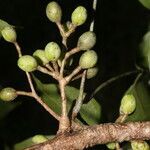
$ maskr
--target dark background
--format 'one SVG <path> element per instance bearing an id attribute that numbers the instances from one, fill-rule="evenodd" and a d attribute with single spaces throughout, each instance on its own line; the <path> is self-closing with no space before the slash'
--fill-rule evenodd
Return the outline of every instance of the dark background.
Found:
<path id="1" fill-rule="evenodd" d="M 83 25 L 77 29 L 77 33 L 73 34 L 69 40 L 70 47 L 75 46 L 79 35 L 88 30 L 91 21 L 94 15 L 95 17 L 95 31 L 97 35 L 97 43 L 94 48 L 97 52 L 99 56 L 98 66 L 100 71 L 96 78 L 87 82 L 86 91 L 90 93 L 101 83 L 112 77 L 125 72 L 130 71 L 135 69 L 136 56 L 139 44 L 142 39 L 144 33 L 147 31 L 150 18 L 150 12 L 139 3 L 138 0 L 98 0 L 97 10 L 95 14 L 92 9 L 92 0 L 57 0 L 62 7 L 63 13 L 63 21 L 69 20 L 72 12 L 78 5 L 84 5 L 88 10 L 89 17 L 85 25 Z M 36 49 L 41 48 L 43 49 L 48 42 L 53 41 L 60 43 L 61 38 L 57 28 L 54 23 L 50 22 L 45 15 L 45 10 L 46 6 L 50 0 L 0 0 L 0 18 L 16 26 L 18 36 L 18 40 L 23 50 L 23 54 L 32 54 Z M 0 150 L 4 149 L 4 144 L 12 145 L 35 134 L 54 134 L 58 125 L 56 121 L 51 118 L 34 100 L 25 98 L 18 98 L 18 100 L 22 100 L 23 104 L 6 117 L 4 122 L 0 122 Z M 16 65 L 17 57 L 15 49 L 13 45 L 1 39 L 0 42 L 0 84 L 2 87 L 11 86 L 17 89 L 27 90 L 28 86 L 26 82 L 26 78 L 23 72 L 18 69 Z M 123 94 L 133 81 L 136 75 L 132 75 L 122 79 L 107 87 L 96 95 L 97 99 L 102 104 L 103 117 L 101 122 L 105 122 L 114 121 L 118 114 L 118 110 L 120 99 Z M 105 149 L 96 147 L 93 149 Z"/>

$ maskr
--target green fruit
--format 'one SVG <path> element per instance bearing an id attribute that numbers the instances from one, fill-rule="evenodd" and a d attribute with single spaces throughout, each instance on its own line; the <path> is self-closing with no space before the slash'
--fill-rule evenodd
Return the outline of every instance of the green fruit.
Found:
<path id="1" fill-rule="evenodd" d="M 1 33 L 3 37 L 7 42 L 11 42 L 12 43 L 16 42 L 17 35 L 16 32 L 13 27 L 9 26 L 5 27 L 1 32 Z"/>
<path id="2" fill-rule="evenodd" d="M 77 26 L 80 26 L 81 25 L 86 21 L 87 17 L 87 10 L 82 6 L 78 6 L 73 12 L 71 18 L 73 24 Z"/>
<path id="3" fill-rule="evenodd" d="M 97 53 L 95 51 L 91 50 L 87 51 L 81 55 L 79 62 L 79 66 L 81 66 L 81 68 L 86 69 L 94 67 L 96 65 L 98 58 Z"/>
<path id="4" fill-rule="evenodd" d="M 128 94 L 124 96 L 121 101 L 120 110 L 120 114 L 124 114 L 128 115 L 134 112 L 134 111 L 136 107 L 136 101 L 134 96 L 129 94 Z"/>
<path id="5" fill-rule="evenodd" d="M 0 91 L 0 99 L 4 101 L 10 101 L 14 100 L 17 96 L 16 90 L 12 88 L 8 87 L 9 88 L 5 88 Z"/>
<path id="6" fill-rule="evenodd" d="M 150 150 L 150 148 L 147 142 L 143 141 L 132 141 L 131 144 L 132 149 L 135 150 Z"/>
<path id="7" fill-rule="evenodd" d="M 113 143 L 109 143 L 105 146 L 107 146 L 107 148 L 112 150 L 116 149 L 116 143 L 112 142 Z"/>
<path id="8" fill-rule="evenodd" d="M 33 54 L 34 58 L 36 59 L 39 64 L 44 64 L 44 65 L 48 63 L 49 63 L 49 61 L 46 57 L 45 51 L 41 50 L 36 50 Z"/>
<path id="9" fill-rule="evenodd" d="M 21 57 L 20 57 L 18 61 L 18 67 L 21 69 L 26 72 L 31 72 L 35 70 L 36 70 L 37 66 L 38 66 L 37 62 L 35 58 L 29 55 L 25 55 Z"/>
<path id="10" fill-rule="evenodd" d="M 89 68 L 87 71 L 87 79 L 90 79 L 96 76 L 98 72 L 98 68 L 96 67 L 92 68 Z"/>
<path id="11" fill-rule="evenodd" d="M 49 61 L 55 61 L 59 59 L 57 58 L 59 58 L 61 54 L 61 50 L 58 44 L 54 42 L 51 42 L 47 44 L 45 48 L 45 52 L 46 56 Z"/>
<path id="12" fill-rule="evenodd" d="M 89 50 L 90 49 L 95 45 L 96 41 L 96 36 L 94 32 L 90 31 L 83 33 L 79 38 L 77 46 L 82 50 Z"/>
<path id="13" fill-rule="evenodd" d="M 143 6 L 149 9 L 150 9 L 150 1 L 148 0 L 139 0 L 140 4 L 141 2 Z"/>
<path id="14" fill-rule="evenodd" d="M 61 8 L 57 2 L 53 1 L 49 3 L 46 8 L 46 14 L 49 20 L 53 22 L 60 22 L 61 20 L 62 15 L 62 11 Z"/>

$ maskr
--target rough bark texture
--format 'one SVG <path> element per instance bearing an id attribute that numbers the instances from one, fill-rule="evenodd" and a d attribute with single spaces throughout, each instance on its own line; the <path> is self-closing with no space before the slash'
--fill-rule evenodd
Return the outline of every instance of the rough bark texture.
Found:
<path id="1" fill-rule="evenodd" d="M 34 146 L 26 149 L 27 150 L 81 150 L 85 148 L 93 146 L 99 144 L 106 144 L 106 143 L 115 141 L 118 142 L 129 141 L 134 139 L 141 140 L 146 140 L 150 139 L 150 123 L 149 121 L 147 122 L 142 122 L 118 123 L 112 123 L 97 125 L 84 127 L 84 128 L 77 131 L 73 131 L 72 133 L 66 133 L 59 135 L 53 139 L 49 141 Z"/>

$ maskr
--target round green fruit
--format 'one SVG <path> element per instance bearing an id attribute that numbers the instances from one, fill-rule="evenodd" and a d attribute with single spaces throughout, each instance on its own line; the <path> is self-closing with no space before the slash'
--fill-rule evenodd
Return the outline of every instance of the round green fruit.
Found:
<path id="1" fill-rule="evenodd" d="M 49 3 L 46 8 L 46 14 L 49 20 L 53 22 L 60 22 L 61 20 L 62 15 L 62 11 L 61 8 L 57 2 L 53 1 Z"/>
<path id="2" fill-rule="evenodd" d="M 23 55 L 25 56 L 21 56 L 18 61 L 18 67 L 24 71 L 27 72 L 31 72 L 36 70 L 38 65 L 36 59 L 33 57 L 29 55 Z"/>
<path id="3" fill-rule="evenodd" d="M 112 142 L 113 143 L 109 143 L 105 146 L 107 146 L 107 148 L 112 150 L 116 149 L 116 143 Z"/>
<path id="4" fill-rule="evenodd" d="M 8 87 L 3 89 L 0 91 L 0 99 L 4 101 L 10 101 L 14 100 L 17 96 L 16 90 L 12 88 Z"/>
<path id="5" fill-rule="evenodd" d="M 94 32 L 90 31 L 83 33 L 79 38 L 77 46 L 82 50 L 89 50 L 90 49 L 95 45 L 96 41 L 96 36 Z"/>
<path id="6" fill-rule="evenodd" d="M 98 68 L 96 67 L 92 68 L 89 68 L 87 71 L 87 79 L 90 79 L 96 76 L 98 72 Z"/>
<path id="7" fill-rule="evenodd" d="M 98 58 L 98 56 L 96 52 L 92 50 L 91 50 L 84 52 L 81 56 L 79 62 L 79 66 L 81 66 L 81 68 L 86 69 L 94 67 L 96 65 Z"/>
<path id="8" fill-rule="evenodd" d="M 45 48 L 45 50 L 46 58 L 50 61 L 55 61 L 59 59 L 57 58 L 59 58 L 61 54 L 61 50 L 58 44 L 54 42 L 51 42 L 47 44 Z"/>
<path id="9" fill-rule="evenodd" d="M 150 150 L 150 148 L 147 142 L 143 141 L 132 141 L 131 144 L 132 150 Z"/>
<path id="10" fill-rule="evenodd" d="M 16 42 L 17 35 L 16 32 L 13 27 L 9 26 L 5 27 L 1 32 L 2 36 L 7 42 L 11 42 L 12 43 Z"/>
<path id="11" fill-rule="evenodd" d="M 82 6 L 78 6 L 73 12 L 71 18 L 73 24 L 77 26 L 80 26 L 81 25 L 86 21 L 87 17 L 87 10 Z"/>
<path id="12" fill-rule="evenodd" d="M 120 110 L 120 114 L 123 114 L 128 115 L 132 113 L 133 113 L 136 108 L 136 101 L 134 96 L 130 94 L 128 94 L 124 96 L 121 101 Z"/>
<path id="13" fill-rule="evenodd" d="M 33 53 L 33 55 L 34 57 L 40 65 L 43 65 L 44 63 L 44 65 L 48 63 L 49 63 L 49 61 L 46 57 L 45 51 L 39 49 L 37 50 Z"/>

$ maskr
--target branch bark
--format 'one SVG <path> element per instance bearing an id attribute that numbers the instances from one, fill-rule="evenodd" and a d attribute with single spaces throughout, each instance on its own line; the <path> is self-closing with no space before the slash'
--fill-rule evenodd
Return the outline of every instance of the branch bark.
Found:
<path id="1" fill-rule="evenodd" d="M 81 150 L 86 148 L 91 147 L 98 144 L 105 144 L 111 142 L 120 142 L 134 140 L 149 140 L 150 138 L 150 121 L 146 121 L 148 122 L 140 122 L 120 123 L 112 123 L 96 125 L 92 126 L 88 126 L 81 129 L 77 131 L 74 131 L 70 133 L 66 133 L 58 135 L 53 139 L 49 141 L 42 143 L 26 149 L 27 150 Z"/>

